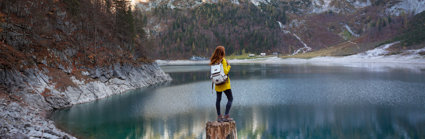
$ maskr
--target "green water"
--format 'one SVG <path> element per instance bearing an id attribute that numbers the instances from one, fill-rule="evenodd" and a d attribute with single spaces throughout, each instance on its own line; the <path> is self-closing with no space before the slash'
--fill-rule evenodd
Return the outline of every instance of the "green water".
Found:
<path id="1" fill-rule="evenodd" d="M 425 70 L 421 69 L 417 70 L 384 68 L 380 69 L 372 68 L 356 68 L 332 66 L 292 65 L 273 65 L 250 64 L 246 65 L 232 65 L 230 75 L 234 101 L 230 114 L 236 120 L 239 138 L 425 138 Z M 193 65 L 191 66 L 167 66 L 161 67 L 171 75 L 174 80 L 166 84 L 130 91 L 130 92 L 89 103 L 76 105 L 70 108 L 56 111 L 52 114 L 52 118 L 60 128 L 80 138 L 205 138 L 205 122 L 216 119 L 215 110 L 215 96 L 211 90 L 211 84 L 208 78 L 209 72 L 209 67 L 205 65 Z M 223 94 L 222 105 L 222 111 L 227 100 Z"/>

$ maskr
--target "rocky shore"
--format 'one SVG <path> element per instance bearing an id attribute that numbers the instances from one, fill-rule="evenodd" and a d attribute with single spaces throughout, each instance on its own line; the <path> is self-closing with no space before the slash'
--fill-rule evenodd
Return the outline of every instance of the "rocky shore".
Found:
<path id="1" fill-rule="evenodd" d="M 135 27 L 129 26 L 135 24 L 143 27 L 139 23 L 140 18 L 128 13 L 126 8 L 129 3 L 112 4 L 108 6 L 100 1 L 75 1 L 67 0 L 63 1 L 41 0 L 5 0 L 0 2 L 0 139 L 39 138 L 75 138 L 55 127 L 54 122 L 47 118 L 51 111 L 71 106 L 75 104 L 89 102 L 129 90 L 169 81 L 171 80 L 170 76 L 162 71 L 158 65 L 148 56 L 147 44 L 142 30 L 135 31 Z"/>
<path id="2" fill-rule="evenodd" d="M 136 66 L 128 64 L 121 64 L 117 63 L 107 67 L 93 68 L 81 71 L 82 77 L 71 76 L 68 80 L 65 76 L 62 81 L 55 79 L 57 75 L 52 75 L 48 68 L 40 68 L 27 69 L 23 71 L 11 70 L 6 70 L 0 69 L 0 84 L 5 84 L 7 93 L 1 93 L 0 100 L 0 138 L 76 138 L 55 127 L 53 121 L 47 119 L 47 115 L 53 110 L 72 106 L 73 105 L 92 101 L 116 94 L 124 93 L 127 90 L 134 89 L 164 82 L 170 81 L 171 77 L 162 71 L 156 63 L 147 63 Z M 66 87 L 58 87 L 58 84 L 62 84 L 67 81 L 70 81 Z"/>

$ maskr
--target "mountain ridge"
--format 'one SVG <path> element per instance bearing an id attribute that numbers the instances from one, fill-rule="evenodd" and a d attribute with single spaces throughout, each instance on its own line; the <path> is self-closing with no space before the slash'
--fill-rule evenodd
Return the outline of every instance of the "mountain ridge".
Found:
<path id="1" fill-rule="evenodd" d="M 382 43 L 395 37 L 406 29 L 410 18 L 424 10 L 424 8 L 416 8 L 425 4 L 421 1 L 417 0 L 402 1 L 388 0 L 316 0 L 310 1 L 306 0 L 240 1 L 236 4 L 232 1 L 166 1 L 160 0 L 138 4 L 140 10 L 156 2 L 156 6 L 145 12 L 148 21 L 145 29 L 149 37 L 156 42 L 150 47 L 154 50 L 152 56 L 158 58 L 184 59 L 194 56 L 209 57 L 209 51 L 217 45 L 227 45 L 229 54 L 242 54 L 242 52 L 257 53 L 264 52 L 268 53 L 277 52 L 288 55 L 292 54 L 308 45 L 314 51 L 333 46 L 348 41 L 359 43 L 360 47 L 373 48 L 372 43 Z M 191 8 L 183 7 L 169 7 L 170 3 L 189 3 L 194 2 Z M 279 33 L 274 31 L 282 29 L 278 22 L 283 23 L 284 31 Z M 210 13 L 198 13 L 199 9 L 208 9 Z M 222 18 L 227 16 L 240 16 L 232 19 Z M 205 40 L 196 36 L 208 36 Z M 249 16 L 245 17 L 239 15 L 239 12 Z M 219 16 L 209 16 L 215 12 Z M 225 22 L 236 22 L 236 24 L 229 24 Z M 194 16 L 199 16 L 199 18 L 189 18 Z M 229 33 L 236 37 L 225 35 Z M 183 53 L 173 53 L 174 50 Z M 187 28 L 196 30 L 192 32 Z M 255 32 L 261 33 L 254 36 Z M 284 33 L 288 30 L 292 33 Z M 223 36 L 227 39 L 219 39 Z M 198 30 L 206 30 L 201 32 Z"/>

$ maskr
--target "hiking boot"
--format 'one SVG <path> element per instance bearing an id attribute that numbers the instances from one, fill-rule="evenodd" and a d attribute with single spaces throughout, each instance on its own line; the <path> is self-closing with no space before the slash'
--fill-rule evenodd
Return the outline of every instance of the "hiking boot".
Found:
<path id="1" fill-rule="evenodd" d="M 217 120 L 219 122 L 223 122 L 223 116 L 222 115 L 218 115 Z"/>
<path id="2" fill-rule="evenodd" d="M 230 118 L 230 115 L 228 114 L 224 116 L 223 121 L 226 122 L 233 121 L 233 118 Z"/>

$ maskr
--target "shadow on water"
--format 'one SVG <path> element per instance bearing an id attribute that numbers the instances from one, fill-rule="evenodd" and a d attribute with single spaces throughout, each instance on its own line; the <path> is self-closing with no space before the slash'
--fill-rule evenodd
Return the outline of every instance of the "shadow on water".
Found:
<path id="1" fill-rule="evenodd" d="M 425 123 L 425 73 L 421 72 L 411 72 L 397 69 L 389 70 L 372 70 L 361 68 L 301 65 L 280 65 L 245 64 L 241 65 L 233 65 L 230 75 L 234 99 L 231 115 L 237 120 L 238 136 L 244 138 L 388 138 L 425 138 Z M 90 103 L 76 105 L 71 108 L 55 111 L 52 116 L 57 125 L 66 131 L 83 138 L 205 138 L 205 123 L 216 118 L 214 105 L 215 97 L 211 90 L 211 84 L 209 80 L 209 67 L 205 65 L 192 65 L 190 66 L 167 66 L 161 67 L 173 77 L 172 83 L 159 86 L 139 89 Z M 227 100 L 223 98 L 222 107 Z"/>

